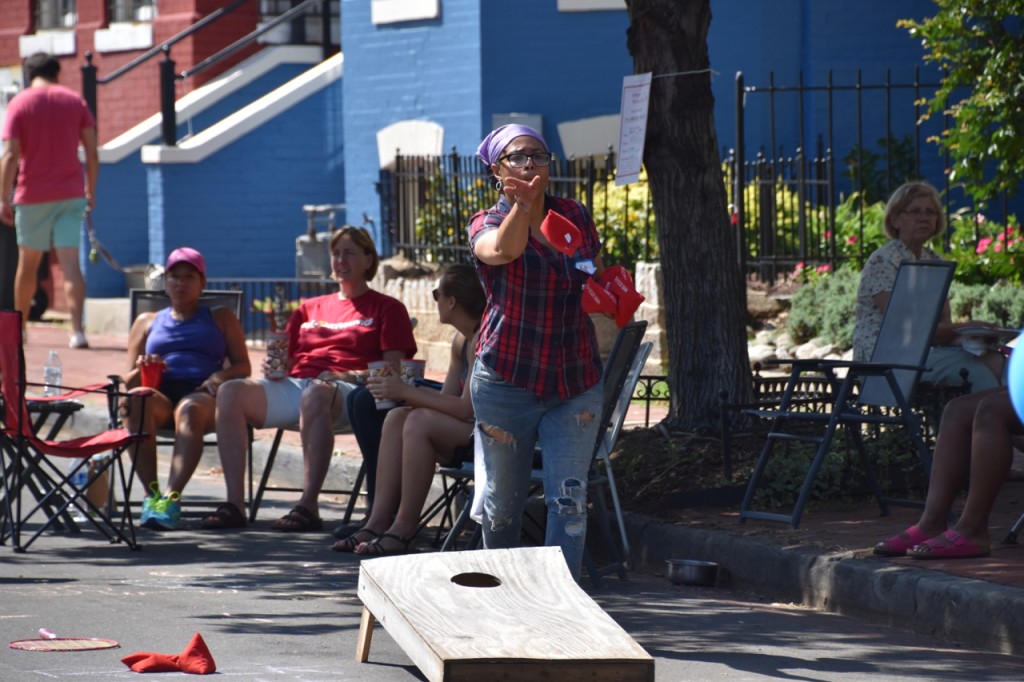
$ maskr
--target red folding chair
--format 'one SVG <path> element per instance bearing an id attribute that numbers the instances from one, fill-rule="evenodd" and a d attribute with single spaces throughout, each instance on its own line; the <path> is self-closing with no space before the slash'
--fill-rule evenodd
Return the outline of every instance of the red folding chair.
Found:
<path id="1" fill-rule="evenodd" d="M 117 474 L 125 503 L 129 500 L 134 471 L 134 457 L 126 475 L 122 456 L 129 447 L 137 446 L 149 436 L 114 427 L 94 435 L 59 441 L 40 438 L 34 432 L 25 399 L 26 386 L 43 386 L 26 381 L 21 316 L 18 311 L 0 311 L 0 381 L 4 406 L 2 429 L 0 433 L 0 474 L 3 478 L 3 523 L 0 527 L 0 545 L 10 536 L 15 551 L 24 552 L 43 532 L 52 527 L 59 530 L 66 523 L 73 532 L 80 530 L 67 512 L 74 507 L 112 543 L 124 542 L 133 550 L 139 548 L 128 505 L 99 507 L 86 496 L 89 487 L 109 470 Z M 106 395 L 112 425 L 116 423 L 117 402 L 124 394 L 114 391 L 109 383 L 69 390 L 56 396 L 33 398 L 33 402 L 57 401 L 91 393 Z M 43 521 L 26 542 L 22 543 L 21 536 L 25 526 L 37 516 Z M 71 480 L 84 466 L 89 472 L 86 482 L 79 486 Z M 108 452 L 110 456 L 89 461 L 93 455 Z M 69 472 L 67 459 L 78 459 L 77 463 Z M 36 499 L 34 505 L 21 499 L 29 494 Z"/>

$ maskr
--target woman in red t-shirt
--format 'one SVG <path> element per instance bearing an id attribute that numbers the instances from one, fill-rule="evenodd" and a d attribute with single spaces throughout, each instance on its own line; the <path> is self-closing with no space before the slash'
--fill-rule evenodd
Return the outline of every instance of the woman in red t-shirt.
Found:
<path id="1" fill-rule="evenodd" d="M 369 283 L 378 270 L 379 258 L 370 234 L 361 227 L 345 226 L 334 234 L 330 243 L 332 273 L 340 288 L 339 292 L 304 301 L 291 317 L 287 327 L 289 339 L 286 377 L 278 379 L 237 379 L 221 385 L 217 398 L 217 437 L 227 490 L 227 502 L 201 522 L 205 529 L 237 528 L 246 525 L 244 510 L 244 481 L 247 424 L 259 428 L 300 428 L 304 463 L 303 492 L 295 507 L 272 525 L 277 530 L 288 532 L 321 530 L 322 526 L 317 500 L 329 467 L 335 431 L 348 426 L 344 396 L 366 379 L 367 363 L 382 360 L 393 362 L 397 372 L 401 359 L 415 356 L 416 346 L 408 311 L 400 301 L 371 289 Z M 368 467 L 371 489 L 375 483 L 375 467 Z M 265 375 L 271 369 L 265 360 L 263 367 Z"/>

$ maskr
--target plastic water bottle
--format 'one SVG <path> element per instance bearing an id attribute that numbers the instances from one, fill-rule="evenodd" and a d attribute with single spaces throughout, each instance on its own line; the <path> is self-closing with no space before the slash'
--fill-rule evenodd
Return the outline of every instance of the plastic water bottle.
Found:
<path id="1" fill-rule="evenodd" d="M 62 364 L 59 356 L 56 350 L 51 350 L 44 365 L 43 371 L 44 395 L 50 396 L 59 394 L 62 382 Z"/>
<path id="2" fill-rule="evenodd" d="M 70 480 L 75 487 L 81 489 L 85 487 L 88 481 L 91 466 L 87 458 L 70 458 L 68 465 L 68 473 L 75 472 L 70 476 Z M 86 520 L 84 514 L 73 505 L 69 511 L 71 511 L 73 520 L 81 522 Z M 81 467 L 75 470 L 81 463 Z"/>

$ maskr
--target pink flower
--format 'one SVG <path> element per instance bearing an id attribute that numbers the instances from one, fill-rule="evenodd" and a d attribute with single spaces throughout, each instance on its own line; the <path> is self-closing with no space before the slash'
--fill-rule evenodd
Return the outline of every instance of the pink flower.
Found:
<path id="1" fill-rule="evenodd" d="M 976 214 L 975 219 L 977 225 L 981 225 L 985 224 L 986 220 L 986 218 L 983 213 L 980 213 Z"/>
<path id="2" fill-rule="evenodd" d="M 831 268 L 829 264 L 824 264 L 817 266 L 816 270 L 819 274 L 823 274 L 829 272 Z"/>
<path id="3" fill-rule="evenodd" d="M 826 230 L 824 233 L 824 238 L 827 239 L 831 239 L 832 235 L 832 234 L 830 230 Z"/>
<path id="4" fill-rule="evenodd" d="M 858 239 L 857 235 L 850 235 L 847 239 L 847 244 L 851 245 L 855 245 L 858 241 Z"/>
<path id="5" fill-rule="evenodd" d="M 983 254 L 991 243 L 992 239 L 989 237 L 985 237 L 980 239 L 977 245 L 976 250 L 976 254 Z"/>
<path id="6" fill-rule="evenodd" d="M 1003 249 L 1003 244 L 1001 243 L 996 243 L 993 248 L 996 253 L 1001 252 Z"/>

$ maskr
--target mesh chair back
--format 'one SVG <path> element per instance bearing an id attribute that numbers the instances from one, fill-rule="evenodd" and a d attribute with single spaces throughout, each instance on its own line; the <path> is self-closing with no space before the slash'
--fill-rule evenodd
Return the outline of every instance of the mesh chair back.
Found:
<path id="1" fill-rule="evenodd" d="M 131 289 L 129 293 L 130 304 L 129 327 L 140 314 L 147 312 L 156 312 L 170 306 L 170 299 L 164 290 Z M 212 308 L 224 306 L 232 309 L 238 319 L 242 320 L 242 291 L 236 290 L 204 290 L 200 296 L 200 303 L 207 305 Z"/>
<path id="2" fill-rule="evenodd" d="M 882 324 L 870 360 L 874 364 L 924 366 L 941 313 L 945 303 L 956 263 L 941 261 L 904 261 L 900 266 L 884 315 Z M 865 376 L 858 400 L 863 404 L 893 407 L 899 405 L 884 375 Z M 911 402 L 921 371 L 907 369 L 896 369 L 893 373 L 902 395 Z"/>
<path id="3" fill-rule="evenodd" d="M 602 431 L 599 435 L 598 442 L 602 439 L 604 431 L 608 426 L 635 357 L 640 346 L 647 327 L 647 321 L 635 321 L 629 323 L 618 333 L 604 365 L 603 376 L 604 383 L 603 392 L 603 404 L 601 418 Z"/>

